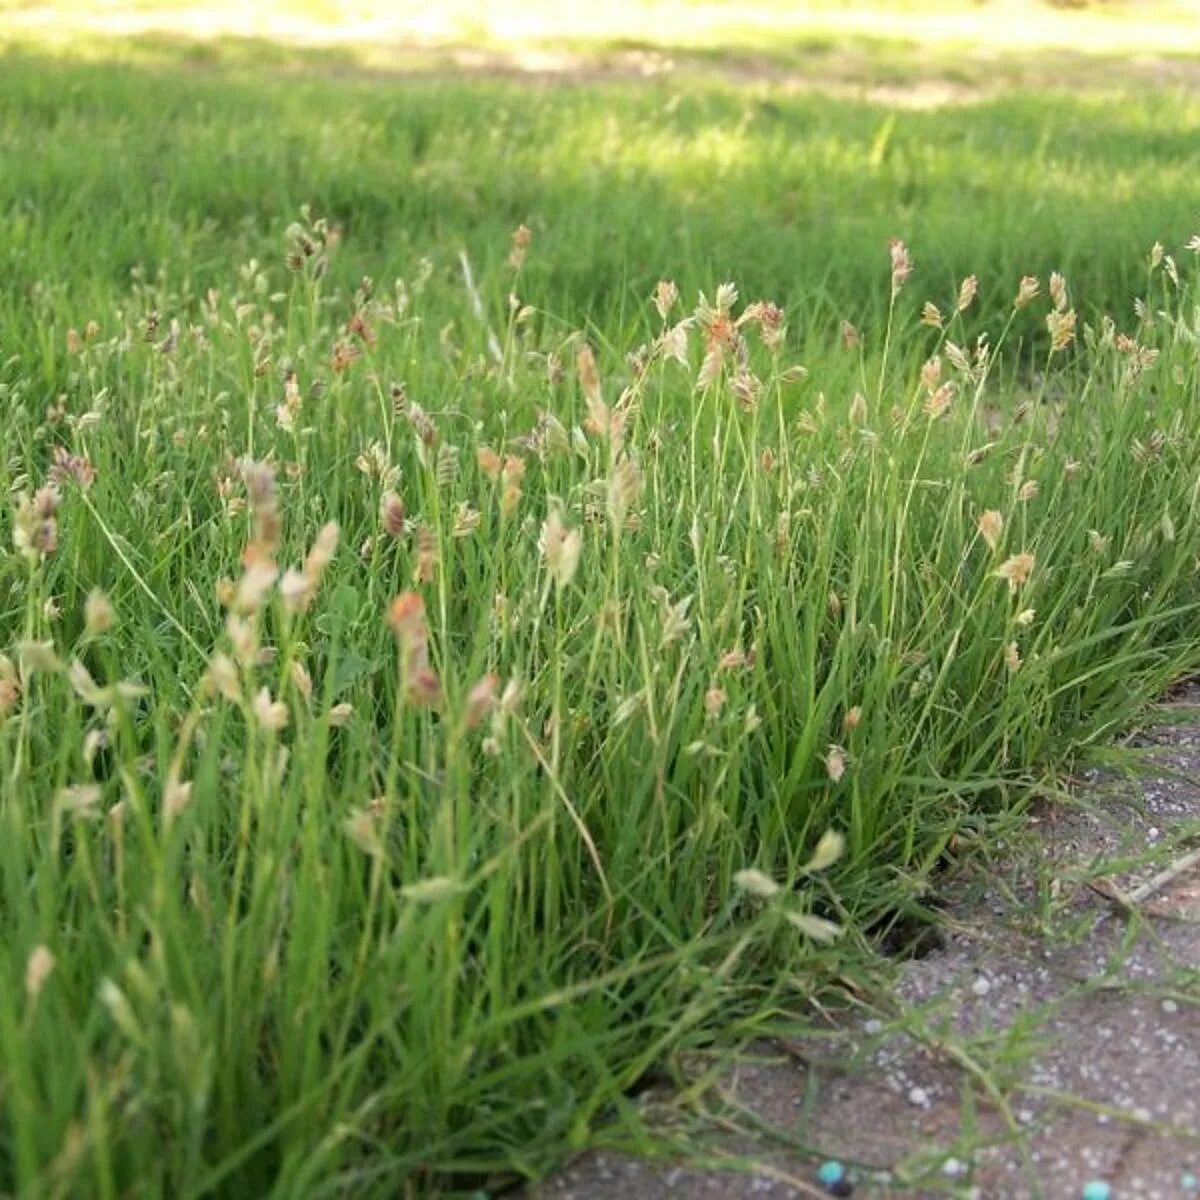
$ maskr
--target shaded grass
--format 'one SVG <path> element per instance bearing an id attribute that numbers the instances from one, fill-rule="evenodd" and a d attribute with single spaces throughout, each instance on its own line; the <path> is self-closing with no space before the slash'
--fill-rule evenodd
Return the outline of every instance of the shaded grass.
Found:
<path id="1" fill-rule="evenodd" d="M 80 67 L 16 55 L 5 62 L 6 101 L 0 139 L 9 169 L 0 185 L 11 232 L 1 252 L 13 299 L 37 284 L 61 287 L 68 269 L 76 308 L 103 301 L 135 265 L 180 271 L 199 292 L 215 283 L 229 261 L 273 257 L 279 218 L 307 200 L 347 225 L 349 250 L 338 265 L 344 284 L 364 270 L 387 279 L 426 253 L 451 272 L 456 244 L 464 244 L 486 278 L 513 225 L 532 221 L 546 256 L 530 268 L 549 305 L 570 321 L 591 317 L 608 329 L 653 285 L 659 261 L 679 263 L 679 284 L 689 290 L 735 273 L 748 290 L 786 302 L 801 330 L 815 317 L 877 315 L 874 263 L 860 249 L 899 235 L 920 246 L 923 275 L 946 288 L 970 270 L 999 279 L 1057 268 L 1069 273 L 1086 305 L 1140 290 L 1138 258 L 1153 239 L 1188 230 L 1200 108 L 1193 97 L 1152 92 L 1109 100 L 1014 96 L 972 109 L 896 114 L 875 106 L 709 84 L 681 91 L 668 82 L 632 90 L 620 84 L 527 90 L 517 85 L 254 76 Z"/>

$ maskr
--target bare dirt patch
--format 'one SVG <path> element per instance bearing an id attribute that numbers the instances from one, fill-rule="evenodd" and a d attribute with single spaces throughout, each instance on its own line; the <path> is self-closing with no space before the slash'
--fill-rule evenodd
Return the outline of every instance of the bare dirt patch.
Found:
<path id="1" fill-rule="evenodd" d="M 948 899 L 944 949 L 898 967 L 891 987 L 868 1000 L 861 1012 L 748 1047 L 735 1064 L 689 1098 L 659 1095 L 649 1116 L 680 1151 L 674 1158 L 649 1161 L 614 1153 L 591 1153 L 533 1191 L 537 1200 L 667 1199 L 823 1196 L 815 1171 L 822 1158 L 845 1163 L 858 1197 L 1077 1197 L 1087 1180 L 1107 1181 L 1116 1200 L 1196 1196 L 1200 1165 L 1200 881 L 1200 691 L 1191 691 L 1131 748 L 1140 759 L 1136 774 L 1094 773 L 1081 781 L 1077 804 L 1045 806 L 1031 816 L 1032 838 L 1018 847 L 997 847 L 997 861 Z"/>

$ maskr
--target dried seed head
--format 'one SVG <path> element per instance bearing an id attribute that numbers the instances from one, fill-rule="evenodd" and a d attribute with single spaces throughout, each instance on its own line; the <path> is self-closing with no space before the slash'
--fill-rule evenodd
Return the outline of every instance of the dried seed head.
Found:
<path id="1" fill-rule="evenodd" d="M 581 387 L 585 397 L 590 407 L 601 403 L 601 385 L 593 351 L 588 343 L 584 342 L 579 345 L 576 358 L 577 371 Z"/>
<path id="2" fill-rule="evenodd" d="M 522 266 L 528 248 L 532 240 L 532 231 L 522 223 L 512 234 L 512 246 L 508 260 L 509 266 L 515 270 L 519 270 Z"/>
<path id="3" fill-rule="evenodd" d="M 499 685 L 499 677 L 493 673 L 488 673 L 475 683 L 468 693 L 465 714 L 465 722 L 468 729 L 475 729 L 487 714 L 491 712 L 496 702 L 496 692 Z"/>
<path id="4" fill-rule="evenodd" d="M 429 526 L 422 524 L 416 529 L 416 542 L 417 558 L 413 573 L 414 583 L 432 583 L 436 576 L 438 561 L 438 548 L 436 538 Z"/>
<path id="5" fill-rule="evenodd" d="M 679 301 L 679 292 L 677 287 L 672 281 L 660 280 L 656 286 L 653 298 L 655 307 L 661 319 L 665 322 L 669 313 Z"/>
<path id="6" fill-rule="evenodd" d="M 63 666 L 54 649 L 53 642 L 27 640 L 18 643 L 16 648 L 23 675 L 27 677 L 33 673 L 53 674 L 62 670 Z"/>
<path id="7" fill-rule="evenodd" d="M 1004 522 L 1002 514 L 995 510 L 985 510 L 978 519 L 977 526 L 980 534 L 990 549 L 994 550 L 998 543 L 1004 527 Z"/>
<path id="8" fill-rule="evenodd" d="M 325 571 L 335 554 L 339 538 L 339 529 L 336 523 L 331 522 L 324 525 L 319 532 L 305 560 L 303 573 L 314 590 L 318 586 Z"/>
<path id="9" fill-rule="evenodd" d="M 113 608 L 107 596 L 101 590 L 93 589 L 89 594 L 85 603 L 85 632 L 88 637 L 96 637 L 109 631 L 112 627 L 114 620 Z"/>
<path id="10" fill-rule="evenodd" d="M 932 419 L 937 419 L 944 415 L 950 408 L 958 386 L 953 380 L 949 380 L 928 396 L 923 406 L 924 413 Z"/>
<path id="11" fill-rule="evenodd" d="M 441 692 L 438 678 L 429 665 L 428 648 L 428 634 L 425 618 L 425 608 L 423 599 L 415 592 L 405 592 L 394 599 L 389 610 L 388 621 L 397 639 L 401 655 L 402 677 L 406 683 L 408 699 L 419 704 L 435 704 L 440 700 Z"/>
<path id="12" fill-rule="evenodd" d="M 733 878 L 734 884 L 741 890 L 759 899 L 768 900 L 773 898 L 781 892 L 780 885 L 774 880 L 763 872 L 756 869 L 745 869 L 736 873 Z"/>
<path id="13" fill-rule="evenodd" d="M 292 682 L 298 692 L 306 701 L 311 698 L 313 690 L 313 682 L 310 673 L 304 664 L 297 660 L 292 662 L 290 669 Z"/>
<path id="14" fill-rule="evenodd" d="M 1056 310 L 1061 311 L 1065 310 L 1067 303 L 1066 282 L 1064 277 L 1058 272 L 1053 272 L 1050 277 L 1049 288 L 1050 296 Z"/>
<path id="15" fill-rule="evenodd" d="M 1051 348 L 1053 352 L 1059 352 L 1067 348 L 1075 338 L 1076 316 L 1074 310 L 1065 310 L 1057 309 L 1047 315 L 1046 320 L 1047 327 L 1051 337 Z"/>
<path id="16" fill-rule="evenodd" d="M 642 476 L 636 462 L 626 456 L 616 464 L 610 477 L 607 490 L 607 504 L 609 517 L 615 533 L 623 529 L 630 509 L 635 505 L 640 497 L 642 488 Z"/>
<path id="17" fill-rule="evenodd" d="M 382 859 L 387 855 L 378 817 L 369 809 L 354 809 L 346 820 L 343 827 L 347 835 L 364 854 L 371 858 Z"/>
<path id="18" fill-rule="evenodd" d="M 997 570 L 996 575 L 1008 583 L 1010 591 L 1015 592 L 1028 581 L 1034 568 L 1036 560 L 1034 554 L 1024 552 L 1008 558 Z"/>
<path id="19" fill-rule="evenodd" d="M 254 624 L 235 613 L 231 613 L 226 620 L 226 631 L 232 645 L 235 660 L 243 667 L 249 667 L 257 664 L 259 656 L 258 636 Z"/>
<path id="20" fill-rule="evenodd" d="M 191 781 L 182 781 L 173 773 L 168 776 L 164 788 L 162 802 L 162 808 L 164 821 L 168 826 L 181 814 L 191 800 L 193 785 Z"/>
<path id="21" fill-rule="evenodd" d="M 972 274 L 965 278 L 960 286 L 957 303 L 957 311 L 961 312 L 966 310 L 973 303 L 978 291 L 978 278 Z"/>
<path id="22" fill-rule="evenodd" d="M 295 614 L 306 610 L 311 601 L 311 593 L 309 584 L 303 573 L 293 568 L 288 568 L 284 573 L 280 581 L 280 592 L 284 607 L 287 612 Z"/>
<path id="23" fill-rule="evenodd" d="M 827 750 L 824 761 L 828 778 L 835 783 L 839 782 L 845 774 L 845 759 L 843 750 L 835 744 L 830 744 Z"/>
<path id="24" fill-rule="evenodd" d="M 900 239 L 893 239 L 889 244 L 889 250 L 891 261 L 891 283 L 893 297 L 899 292 L 912 271 L 913 264 L 906 246 Z"/>
<path id="25" fill-rule="evenodd" d="M 419 594 L 409 591 L 396 596 L 392 602 L 388 614 L 388 622 L 397 638 L 407 642 L 425 641 L 425 602 Z"/>
<path id="26" fill-rule="evenodd" d="M 204 678 L 203 690 L 209 693 L 214 692 L 233 703 L 240 703 L 241 695 L 240 678 L 238 668 L 229 656 L 218 652 L 211 659 Z"/>
<path id="27" fill-rule="evenodd" d="M 405 507 L 402 499 L 396 492 L 388 490 L 382 497 L 380 503 L 380 523 L 385 533 L 394 540 L 403 536 L 405 532 Z"/>
<path id="28" fill-rule="evenodd" d="M 95 470 L 86 456 L 69 453 L 65 447 L 55 445 L 52 450 L 52 463 L 49 473 L 50 478 L 54 484 L 60 485 L 73 480 L 85 489 L 93 483 L 96 477 Z"/>
<path id="29" fill-rule="evenodd" d="M 538 546 L 546 560 L 551 577 L 559 588 L 565 587 L 573 580 L 578 568 L 582 547 L 582 536 L 579 530 L 566 528 L 558 508 L 552 508 L 543 525 Z"/>
<path id="30" fill-rule="evenodd" d="M 99 805 L 102 798 L 102 789 L 97 784 L 77 784 L 60 789 L 56 797 L 56 803 L 63 812 L 84 818 L 88 818 L 96 815 L 94 811 Z"/>
<path id="31" fill-rule="evenodd" d="M 276 732 L 286 728 L 289 716 L 287 706 L 282 702 L 273 700 L 268 689 L 264 685 L 256 695 L 252 703 L 252 712 L 257 723 L 265 730 Z"/>
<path id="32" fill-rule="evenodd" d="M 935 355 L 924 363 L 921 370 L 921 384 L 930 394 L 938 387 L 941 375 L 942 363 L 940 356 Z"/>
<path id="33" fill-rule="evenodd" d="M 780 350 L 786 336 L 786 322 L 784 310 L 771 301 L 757 301 L 747 307 L 737 322 L 739 326 L 746 323 L 756 323 L 764 346 L 771 351 Z"/>
<path id="34" fill-rule="evenodd" d="M 278 577 L 278 570 L 270 560 L 264 557 L 251 562 L 244 572 L 234 593 L 232 607 L 235 612 L 245 614 L 259 612 Z"/>
<path id="35" fill-rule="evenodd" d="M 16 666 L 6 655 L 0 653 L 0 721 L 17 704 L 21 695 L 21 685 Z"/>
<path id="36" fill-rule="evenodd" d="M 59 497 L 54 487 L 43 487 L 31 498 L 25 493 L 19 497 L 13 521 L 13 540 L 15 549 L 31 560 L 44 559 L 56 551 L 58 543 L 58 528 L 56 516 Z"/>
<path id="37" fill-rule="evenodd" d="M 921 323 L 928 326 L 940 329 L 943 325 L 943 320 L 942 315 L 937 306 L 930 301 L 925 301 L 923 305 L 921 317 Z"/>
<path id="38" fill-rule="evenodd" d="M 35 1002 L 47 981 L 55 969 L 56 963 L 55 957 L 45 945 L 39 944 L 30 954 L 27 960 L 24 981 L 25 991 L 30 1002 Z"/>
<path id="39" fill-rule="evenodd" d="M 1039 280 L 1033 276 L 1026 275 L 1022 277 L 1014 303 L 1015 308 L 1020 309 L 1026 306 L 1036 298 L 1040 290 Z"/>
<path id="40" fill-rule="evenodd" d="M 503 465 L 503 458 L 499 453 L 489 446 L 480 446 L 476 453 L 477 462 L 480 468 L 487 477 L 494 481 L 499 478 Z"/>

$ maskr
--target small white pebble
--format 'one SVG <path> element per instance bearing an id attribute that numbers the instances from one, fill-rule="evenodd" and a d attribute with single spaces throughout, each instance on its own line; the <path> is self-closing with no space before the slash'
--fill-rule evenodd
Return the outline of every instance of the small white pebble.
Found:
<path id="1" fill-rule="evenodd" d="M 1173 1000 L 1168 998 L 1163 1000 L 1161 1006 L 1163 1013 L 1173 1014 L 1178 1011 L 1178 1004 Z"/>
<path id="2" fill-rule="evenodd" d="M 908 1091 L 908 1100 L 915 1106 L 926 1108 L 930 1105 L 930 1100 L 928 1092 L 923 1088 L 915 1086 Z"/>
<path id="3" fill-rule="evenodd" d="M 980 976 L 974 982 L 972 986 L 972 991 L 975 996 L 982 997 L 987 996 L 991 989 L 991 983 L 986 977 Z"/>
<path id="4" fill-rule="evenodd" d="M 942 1172 L 948 1177 L 955 1178 L 965 1173 L 967 1169 L 966 1164 L 957 1158 L 951 1157 L 946 1160 L 942 1168 Z"/>
<path id="5" fill-rule="evenodd" d="M 866 1034 L 873 1036 L 881 1032 L 884 1024 L 878 1019 L 873 1018 L 866 1021 L 863 1026 L 863 1029 Z"/>

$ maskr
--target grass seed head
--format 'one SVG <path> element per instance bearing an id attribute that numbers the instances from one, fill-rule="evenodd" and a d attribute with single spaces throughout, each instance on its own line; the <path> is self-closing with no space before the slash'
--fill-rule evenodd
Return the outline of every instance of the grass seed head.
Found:
<path id="1" fill-rule="evenodd" d="M 582 548 L 582 535 L 578 529 L 568 529 L 564 523 L 558 508 L 552 508 L 543 525 L 538 547 L 546 560 L 548 570 L 557 587 L 562 588 L 571 583 L 578 569 Z"/>
<path id="2" fill-rule="evenodd" d="M 380 524 L 386 534 L 393 539 L 400 539 L 404 534 L 406 529 L 405 520 L 405 508 L 403 500 L 396 492 L 389 490 L 384 493 L 380 502 Z"/>
<path id="3" fill-rule="evenodd" d="M 824 760 L 827 776 L 831 782 L 838 783 L 844 776 L 846 767 L 844 751 L 837 745 L 831 743 L 828 747 Z"/>
<path id="4" fill-rule="evenodd" d="M 1065 311 L 1068 302 L 1065 277 L 1056 271 L 1050 275 L 1049 288 L 1050 296 L 1055 309 L 1060 312 Z"/>
<path id="5" fill-rule="evenodd" d="M 112 606 L 106 594 L 98 589 L 92 589 L 85 602 L 85 632 L 87 637 L 94 638 L 110 631 L 114 622 L 114 614 Z"/>
<path id="6" fill-rule="evenodd" d="M 1027 583 L 1033 571 L 1036 561 L 1035 557 L 1032 553 L 1025 552 L 1009 557 L 996 571 L 997 577 L 1006 581 L 1011 592 L 1015 592 Z"/>
<path id="7" fill-rule="evenodd" d="M 653 297 L 655 307 L 661 319 L 665 322 L 669 314 L 679 300 L 679 290 L 673 281 L 661 280 L 656 285 Z"/>
<path id="8" fill-rule="evenodd" d="M 469 691 L 466 704 L 465 721 L 468 729 L 475 729 L 493 709 L 496 703 L 496 694 L 500 679 L 493 673 L 488 673 L 475 683 Z"/>
<path id="9" fill-rule="evenodd" d="M 1022 277 L 1014 303 L 1014 307 L 1018 309 L 1024 308 L 1036 298 L 1040 291 L 1040 283 L 1036 276 L 1027 275 Z"/>
<path id="10" fill-rule="evenodd" d="M 57 959 L 44 944 L 38 944 L 27 958 L 24 980 L 25 992 L 31 1003 L 36 1001 L 46 983 L 55 969 Z"/>
<path id="11" fill-rule="evenodd" d="M 978 518 L 977 527 L 980 534 L 990 549 L 995 550 L 999 542 L 1004 526 L 1004 520 L 1002 514 L 996 510 L 986 510 Z"/>
<path id="12" fill-rule="evenodd" d="M 1046 316 L 1046 323 L 1051 339 L 1051 348 L 1053 352 L 1060 352 L 1066 349 L 1074 339 L 1076 326 L 1076 313 L 1072 310 L 1065 310 L 1057 309 Z"/>
<path id="13" fill-rule="evenodd" d="M 163 820 L 169 826 L 182 813 L 191 800 L 193 785 L 192 781 L 181 781 L 176 774 L 172 773 L 168 777 L 163 790 L 162 802 Z"/>
<path id="14" fill-rule="evenodd" d="M 21 696 L 21 685 L 16 665 L 5 655 L 0 652 L 0 721 L 15 707 Z"/>
<path id="15" fill-rule="evenodd" d="M 512 242 L 508 262 L 509 266 L 515 271 L 519 271 L 523 264 L 528 248 L 532 241 L 532 232 L 526 225 L 520 224 L 512 235 Z"/>
<path id="16" fill-rule="evenodd" d="M 290 672 L 291 679 L 294 686 L 303 699 L 307 701 L 311 698 L 313 690 L 313 683 L 310 672 L 302 662 L 296 660 L 291 663 Z"/>
<path id="17" fill-rule="evenodd" d="M 58 532 L 57 513 L 59 501 L 59 493 L 53 486 L 47 486 L 40 489 L 31 497 L 24 493 L 19 497 L 13 523 L 13 540 L 15 549 L 29 559 L 35 561 L 42 560 L 55 553 L 58 545 Z"/>
<path id="18" fill-rule="evenodd" d="M 733 878 L 734 885 L 741 890 L 759 899 L 770 900 L 777 896 L 782 890 L 779 884 L 764 872 L 751 868 L 738 871 Z"/>
<path id="19" fill-rule="evenodd" d="M 893 239 L 889 244 L 889 250 L 891 262 L 891 285 L 893 297 L 899 293 L 913 269 L 913 263 L 904 242 L 899 239 Z"/>
<path id="20" fill-rule="evenodd" d="M 280 701 L 273 700 L 268 688 L 264 686 L 256 694 L 252 703 L 252 711 L 255 719 L 259 726 L 268 731 L 277 732 L 287 727 L 289 715 L 286 704 Z"/>

